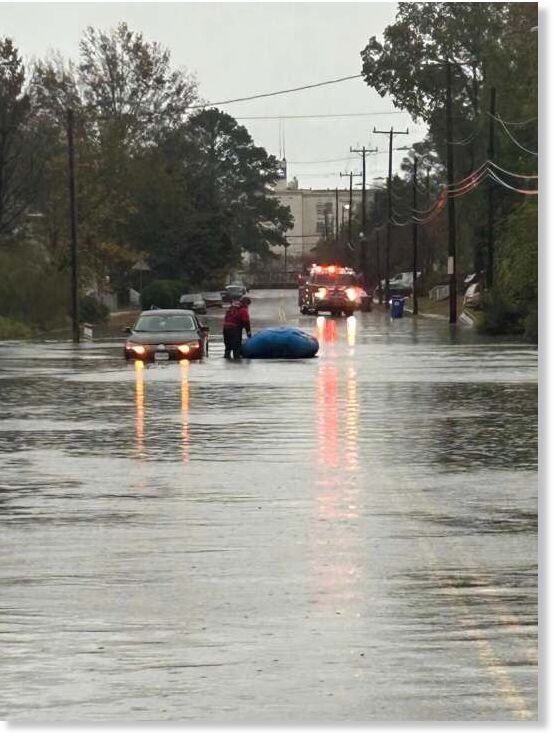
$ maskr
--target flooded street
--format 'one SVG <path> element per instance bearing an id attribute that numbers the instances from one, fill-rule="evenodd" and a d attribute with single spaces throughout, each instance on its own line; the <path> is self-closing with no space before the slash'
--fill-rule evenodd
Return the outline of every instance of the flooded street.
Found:
<path id="1" fill-rule="evenodd" d="M 143 367 L 122 360 L 122 339 L 101 339 L 75 347 L 64 341 L 0 344 L 0 521 L 2 538 L 0 600 L 2 718 L 13 720 L 307 720 L 528 720 L 537 718 L 537 352 L 532 346 L 487 338 L 437 319 L 392 320 L 378 311 L 346 319 L 300 317 L 294 292 L 252 294 L 253 328 L 289 323 L 316 334 L 322 344 L 317 359 L 225 362 L 220 334 L 221 315 L 208 317 L 212 332 L 209 358 L 202 362 Z"/>

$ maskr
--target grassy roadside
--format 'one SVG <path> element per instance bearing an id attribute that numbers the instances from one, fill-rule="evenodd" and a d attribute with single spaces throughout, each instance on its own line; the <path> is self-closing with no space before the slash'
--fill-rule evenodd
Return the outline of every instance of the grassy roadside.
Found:
<path id="1" fill-rule="evenodd" d="M 426 297 L 418 297 L 418 307 L 420 315 L 433 315 L 439 317 L 449 318 L 449 300 L 434 301 Z M 459 297 L 457 301 L 457 307 L 458 315 L 460 315 L 464 309 L 463 304 L 463 297 Z M 411 311 L 413 307 L 413 301 L 411 297 L 406 300 L 405 307 Z"/>

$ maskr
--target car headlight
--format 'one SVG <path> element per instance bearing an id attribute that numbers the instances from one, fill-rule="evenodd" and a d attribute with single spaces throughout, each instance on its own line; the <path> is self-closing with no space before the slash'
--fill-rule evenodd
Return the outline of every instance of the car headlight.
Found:
<path id="1" fill-rule="evenodd" d="M 186 355 L 191 352 L 190 351 L 198 349 L 200 345 L 198 341 L 195 341 L 188 343 L 177 346 L 178 350 L 184 355 Z"/>
<path id="2" fill-rule="evenodd" d="M 323 287 L 320 287 L 315 293 L 315 295 L 316 299 L 320 299 L 320 300 L 324 299 L 327 293 L 327 289 Z"/>
<path id="3" fill-rule="evenodd" d="M 355 301 L 357 294 L 356 295 L 356 290 L 351 287 L 346 289 L 346 294 L 349 301 Z"/>
<path id="4" fill-rule="evenodd" d="M 127 343 L 126 348 L 128 350 L 133 350 L 136 354 L 141 356 L 145 354 L 146 350 L 144 346 Z"/>

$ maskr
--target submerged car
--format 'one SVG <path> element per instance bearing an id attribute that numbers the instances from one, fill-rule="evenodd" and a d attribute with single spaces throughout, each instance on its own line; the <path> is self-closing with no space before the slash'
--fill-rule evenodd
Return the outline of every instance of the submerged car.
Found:
<path id="1" fill-rule="evenodd" d="M 477 282 L 471 284 L 467 289 L 464 295 L 463 303 L 464 307 L 476 309 L 480 309 L 482 306 L 482 296 L 481 285 Z"/>
<path id="2" fill-rule="evenodd" d="M 223 301 L 220 292 L 207 292 L 202 294 L 203 299 L 207 308 L 216 307 L 222 307 Z"/>
<path id="3" fill-rule="evenodd" d="M 207 355 L 209 347 L 208 327 L 201 325 L 195 313 L 190 310 L 160 310 L 143 311 L 132 328 L 128 327 L 125 331 L 129 336 L 125 344 L 124 351 L 125 358 L 146 361 L 163 361 L 187 359 L 192 360 L 200 359 Z"/>
<path id="4" fill-rule="evenodd" d="M 230 284 L 225 287 L 221 292 L 222 301 L 228 303 L 233 301 L 239 299 L 246 294 L 247 290 L 245 286 L 240 284 Z"/>
<path id="5" fill-rule="evenodd" d="M 206 303 L 204 299 L 201 294 L 197 293 L 195 294 L 184 294 L 180 296 L 179 304 L 182 309 L 191 310 L 199 314 L 206 314 Z"/>

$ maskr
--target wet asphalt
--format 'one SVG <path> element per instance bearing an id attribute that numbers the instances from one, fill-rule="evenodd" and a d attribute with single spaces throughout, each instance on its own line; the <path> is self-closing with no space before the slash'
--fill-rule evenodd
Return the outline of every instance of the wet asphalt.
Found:
<path id="1" fill-rule="evenodd" d="M 146 367 L 122 360 L 122 336 L 99 338 L 76 347 L 65 341 L 0 342 L 0 643 L 0 718 L 16 721 L 205 721 L 534 720 L 537 714 L 537 351 L 530 345 L 484 338 L 465 326 L 453 329 L 440 319 L 394 320 L 378 311 L 346 319 L 299 317 L 293 292 L 253 292 L 253 326 L 295 324 L 318 336 L 321 346 L 317 359 L 225 362 L 220 335 L 221 311 L 210 311 L 211 349 L 206 361 Z"/>

